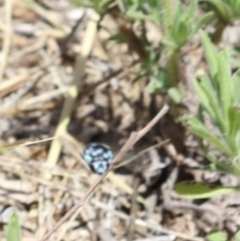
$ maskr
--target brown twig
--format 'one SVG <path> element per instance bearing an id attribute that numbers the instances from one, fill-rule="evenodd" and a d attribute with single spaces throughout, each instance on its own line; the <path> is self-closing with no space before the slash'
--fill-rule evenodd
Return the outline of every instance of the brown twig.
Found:
<path id="1" fill-rule="evenodd" d="M 142 156 L 146 153 L 153 149 L 158 147 L 163 146 L 166 144 L 171 140 L 169 139 L 162 141 L 156 144 L 146 148 L 143 150 L 137 153 L 137 154 L 126 160 L 122 161 L 118 164 L 116 164 L 114 168 L 118 168 L 125 165 L 130 163 Z"/>
<path id="2" fill-rule="evenodd" d="M 114 167 L 115 163 L 116 163 L 122 159 L 127 151 L 129 151 L 137 141 L 145 135 L 157 122 L 166 114 L 169 109 L 169 107 L 168 106 L 164 106 L 154 118 L 141 130 L 137 132 L 132 132 L 129 138 L 125 144 L 123 146 L 114 159 L 107 172 L 105 173 L 100 177 L 98 179 L 94 185 L 90 187 L 88 191 L 85 196 L 78 201 L 57 223 L 53 228 L 40 239 L 40 241 L 45 241 L 65 222 L 81 207 L 82 207 L 91 196 L 97 188 L 99 185 L 107 175 Z"/>
<path id="3" fill-rule="evenodd" d="M 74 35 L 79 26 L 82 22 L 85 17 L 86 13 L 85 11 L 83 14 L 77 21 L 71 30 L 71 31 L 66 37 L 63 41 L 60 46 L 60 49 L 62 53 L 66 50 L 68 44 Z"/>

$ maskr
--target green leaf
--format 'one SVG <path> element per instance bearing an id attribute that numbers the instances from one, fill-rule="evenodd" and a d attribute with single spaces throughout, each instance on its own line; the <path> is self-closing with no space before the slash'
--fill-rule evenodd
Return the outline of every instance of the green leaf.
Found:
<path id="1" fill-rule="evenodd" d="M 216 230 L 218 231 L 213 231 L 207 235 L 208 240 L 211 241 L 226 241 L 228 240 L 226 235 L 227 234 L 222 231 L 220 231 Z"/>
<path id="2" fill-rule="evenodd" d="M 209 168 L 212 168 L 212 171 L 217 170 L 215 171 L 226 173 L 234 173 L 232 169 L 233 165 L 232 165 L 231 161 L 227 162 L 223 162 L 218 160 L 216 156 L 210 151 L 207 151 L 205 155 L 206 155 L 207 159 L 208 159 L 212 162 L 212 166 L 210 163 Z"/>
<path id="3" fill-rule="evenodd" d="M 240 106 L 232 105 L 230 105 L 228 109 L 228 116 L 230 123 L 229 122 L 230 127 L 229 132 L 228 134 L 230 139 L 234 142 L 236 141 L 235 138 L 236 134 L 240 131 Z"/>
<path id="4" fill-rule="evenodd" d="M 229 4 L 230 3 L 225 3 L 224 1 L 220 0 L 204 0 L 204 2 L 207 2 L 213 5 L 216 10 L 222 19 L 223 19 L 228 22 L 230 22 L 233 16 L 233 11 L 231 10 L 233 10 Z"/>
<path id="5" fill-rule="evenodd" d="M 191 24 L 192 24 L 192 19 L 193 21 L 197 8 L 197 2 L 196 0 L 192 0 L 188 6 L 185 14 L 185 19 L 186 23 Z"/>
<path id="6" fill-rule="evenodd" d="M 226 126 L 228 128 L 229 128 L 228 117 L 228 109 L 231 103 L 231 76 L 229 64 L 230 60 L 229 58 L 229 54 L 227 50 L 223 50 L 225 51 L 221 51 L 218 56 L 218 75 L 217 73 L 219 83 L 218 84 L 219 88 L 220 87 L 219 99 L 220 99 L 223 112 L 223 118 L 225 118 Z"/>
<path id="7" fill-rule="evenodd" d="M 232 95 L 230 96 L 232 96 L 232 100 L 234 104 L 237 103 L 239 104 L 240 102 L 240 93 L 239 95 L 240 91 L 240 69 L 238 69 L 234 75 L 232 79 L 232 83 L 231 87 L 232 87 L 231 91 Z"/>
<path id="8" fill-rule="evenodd" d="M 236 132 L 235 141 L 237 146 L 240 146 L 240 130 L 238 130 L 237 134 Z M 240 153 L 240 150 L 237 152 Z"/>
<path id="9" fill-rule="evenodd" d="M 239 177 L 240 177 L 240 155 L 236 155 L 236 156 L 237 157 L 233 158 L 232 163 L 233 174 L 234 174 Z"/>
<path id="10" fill-rule="evenodd" d="M 168 93 L 171 98 L 174 102 L 179 104 L 181 102 L 182 96 L 178 88 L 174 87 L 173 87 L 169 89 L 168 88 Z"/>
<path id="11" fill-rule="evenodd" d="M 201 104 L 207 111 L 212 119 L 213 123 L 217 125 L 221 130 L 225 132 L 227 123 L 225 118 L 222 118 L 221 108 L 220 110 L 219 105 L 217 102 L 216 93 L 214 89 L 210 80 L 205 74 L 204 74 L 200 76 L 200 81 L 194 81 L 193 84 L 194 88 L 196 92 L 199 97 Z"/>
<path id="12" fill-rule="evenodd" d="M 179 24 L 181 20 L 181 18 L 184 12 L 183 5 L 181 2 L 178 2 L 176 9 L 176 10 L 173 21 L 171 24 L 172 26 L 171 25 L 172 29 L 172 36 L 176 36 L 176 32 L 177 33 L 179 28 Z"/>
<path id="13" fill-rule="evenodd" d="M 219 114 L 219 109 L 217 103 L 215 103 L 215 98 L 214 100 L 215 93 L 209 78 L 208 77 L 204 72 L 198 70 L 197 77 L 200 80 L 193 80 L 193 84 L 195 91 L 197 94 L 202 106 L 207 110 L 211 117 L 214 122 L 217 122 Z"/>
<path id="14" fill-rule="evenodd" d="M 16 213 L 13 213 L 10 218 L 8 223 L 9 224 L 4 227 L 6 238 L 7 236 L 7 241 L 21 241 L 21 229 L 19 219 Z"/>
<path id="15" fill-rule="evenodd" d="M 211 134 L 208 129 L 204 126 L 202 122 L 200 122 L 197 118 L 190 116 L 187 118 L 189 126 L 189 130 L 195 134 L 200 137 L 204 140 L 206 140 L 210 143 L 214 145 L 223 152 L 232 157 L 235 155 L 225 142 L 221 141 L 222 140 L 218 137 Z"/>
<path id="16" fill-rule="evenodd" d="M 191 35 L 192 36 L 201 28 L 205 25 L 213 18 L 214 14 L 213 12 L 208 12 L 210 13 L 207 13 L 201 17 L 195 26 L 193 27 Z"/>
<path id="17" fill-rule="evenodd" d="M 165 35 L 170 35 L 170 34 L 172 30 L 173 23 L 175 22 L 174 19 L 175 18 L 177 14 L 175 10 L 178 8 L 178 4 L 175 1 L 171 0 L 161 0 L 163 1 L 158 1 L 158 2 L 161 7 L 157 8 L 160 9 L 160 14 L 158 10 L 158 15 L 159 15 L 161 20 L 161 24 L 163 31 Z M 181 16 L 181 13 L 180 15 L 177 16 Z"/>
<path id="18" fill-rule="evenodd" d="M 166 74 L 164 70 L 160 72 L 157 76 L 153 75 L 152 75 L 148 78 L 150 78 L 150 84 L 148 86 L 148 90 L 150 93 L 163 92 L 161 91 L 165 92 L 168 88 L 166 80 Z"/>
<path id="19" fill-rule="evenodd" d="M 226 170 L 226 168 L 222 168 L 221 166 L 216 163 L 212 163 L 204 167 L 204 170 L 211 171 L 213 172 L 214 171 L 225 173 L 229 173 L 230 171 L 231 170 Z M 212 159 L 211 160 L 212 162 Z"/>
<path id="20" fill-rule="evenodd" d="M 176 41 L 178 44 L 178 48 L 182 47 L 188 39 L 189 32 L 190 28 L 189 24 L 188 24 L 183 20 L 181 20 L 178 25 L 178 27 L 175 31 L 173 36 L 176 40 Z"/>
<path id="21" fill-rule="evenodd" d="M 226 130 L 226 128 L 227 124 L 226 119 L 222 118 L 222 111 L 219 107 L 218 103 L 216 103 L 216 95 L 214 91 L 211 92 L 211 88 L 209 84 L 210 82 L 211 81 L 207 82 L 204 81 L 200 83 L 200 85 L 206 97 L 206 99 L 203 103 L 201 98 L 201 104 L 206 103 L 205 108 L 207 110 L 211 109 L 211 113 L 210 111 L 209 114 L 212 114 L 213 111 L 214 115 L 215 118 L 212 118 L 213 121 L 215 125 L 217 125 L 224 133 Z M 207 78 L 203 79 L 206 80 Z"/>
<path id="22" fill-rule="evenodd" d="M 175 41 L 171 36 L 167 35 L 163 38 L 162 43 L 169 48 L 174 50 L 177 49 L 177 45 Z"/>
<path id="23" fill-rule="evenodd" d="M 216 75 L 218 71 L 217 56 L 217 52 L 214 45 L 211 42 L 209 38 L 205 32 L 201 30 L 199 30 L 199 32 L 203 46 L 205 51 L 205 55 L 208 63 L 211 75 L 211 76 L 213 79 Z"/>
<path id="24" fill-rule="evenodd" d="M 240 239 L 240 230 L 239 230 L 235 233 L 234 237 L 234 241 L 239 241 Z"/>
<path id="25" fill-rule="evenodd" d="M 211 186 L 208 184 L 197 182 L 189 183 L 191 182 L 179 182 L 175 187 L 174 191 L 179 195 L 181 195 L 185 197 L 185 198 L 194 199 L 200 199 L 209 198 L 217 196 L 224 195 L 235 192 L 240 190 L 240 186 L 232 187 L 212 186 Z"/>

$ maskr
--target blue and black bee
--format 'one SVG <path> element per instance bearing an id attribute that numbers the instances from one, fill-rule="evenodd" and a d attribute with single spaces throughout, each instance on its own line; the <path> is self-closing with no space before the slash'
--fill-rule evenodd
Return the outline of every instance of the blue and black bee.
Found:
<path id="1" fill-rule="evenodd" d="M 109 166 L 113 160 L 113 153 L 110 148 L 106 145 L 98 143 L 89 143 L 91 144 L 87 145 L 84 151 L 83 157 L 90 167 L 92 171 L 98 174 L 102 174 L 106 172 Z"/>

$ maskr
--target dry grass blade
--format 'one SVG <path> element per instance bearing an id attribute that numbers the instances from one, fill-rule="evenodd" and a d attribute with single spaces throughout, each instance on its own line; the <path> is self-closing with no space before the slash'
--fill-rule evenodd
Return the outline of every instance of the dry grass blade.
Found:
<path id="1" fill-rule="evenodd" d="M 133 184 L 132 182 L 134 192 L 133 193 L 131 199 L 131 203 L 132 203 L 130 212 L 130 216 L 129 225 L 127 233 L 127 239 L 128 241 L 132 241 L 134 239 L 135 227 L 135 221 L 137 217 L 137 213 L 138 209 L 137 204 L 137 191 L 140 184 L 140 178 L 136 173 L 136 175 L 133 180 Z"/>
<path id="2" fill-rule="evenodd" d="M 77 97 L 79 89 L 82 84 L 82 79 L 84 75 L 84 70 L 87 59 L 92 47 L 96 33 L 99 16 L 97 13 L 93 12 L 91 18 L 88 23 L 86 32 L 83 39 L 82 50 L 79 55 L 77 62 L 75 66 L 73 84 L 69 87 L 68 96 L 65 101 L 60 118 L 59 123 L 56 130 L 55 136 L 59 137 L 61 134 L 65 133 L 68 125 L 70 121 L 70 117 L 74 106 L 75 100 Z M 56 138 L 52 143 L 48 154 L 47 163 L 52 166 L 56 164 L 62 147 L 61 142 Z M 46 178 L 52 178 L 49 174 Z"/>
<path id="3" fill-rule="evenodd" d="M 10 150 L 14 148 L 22 146 L 26 146 L 33 145 L 45 142 L 53 140 L 56 137 L 48 137 L 50 138 L 41 139 L 43 140 L 29 141 L 21 141 L 14 144 L 10 143 L 12 144 L 5 144 L 4 146 L 0 146 L 0 153 L 5 151 Z"/>
<path id="4" fill-rule="evenodd" d="M 26 81 L 26 80 L 28 76 L 27 74 L 22 74 L 18 76 L 11 79 L 9 79 L 1 83 L 0 90 L 0 97 L 4 96 L 7 92 L 8 93 L 12 91 L 12 89 L 16 88 L 16 86 L 20 84 L 25 81 Z M 29 72 L 28 74 L 30 74 Z"/>
<path id="5" fill-rule="evenodd" d="M 4 32 L 5 32 L 4 36 L 3 47 L 3 51 L 1 63 L 0 68 L 0 83 L 2 82 L 3 76 L 4 71 L 7 63 L 7 59 L 10 47 L 11 42 L 12 22 L 12 0 L 5 0 L 5 27 Z"/>
<path id="6" fill-rule="evenodd" d="M 64 35 L 65 33 L 62 28 L 61 24 L 50 14 L 50 11 L 48 11 L 39 4 L 38 3 L 37 1 L 31 0 L 22 0 L 19 2 L 27 6 L 32 8 L 37 14 L 50 23 L 56 28 L 60 30 Z"/>
<path id="7" fill-rule="evenodd" d="M 134 193 L 134 189 L 130 186 L 123 180 L 118 177 L 118 176 L 113 173 L 115 172 L 110 172 L 108 176 L 107 177 L 111 182 L 126 193 L 130 195 L 132 195 Z M 142 204 L 145 205 L 145 200 L 142 196 L 138 195 L 137 197 L 137 201 Z"/>
<path id="8" fill-rule="evenodd" d="M 141 130 L 140 131 L 131 133 L 131 134 L 128 140 L 121 149 L 114 159 L 107 172 L 100 177 L 99 178 L 93 186 L 91 186 L 85 196 L 78 201 L 75 206 L 72 207 L 58 222 L 49 232 L 45 234 L 45 236 L 39 241 L 45 241 L 65 222 L 81 207 L 82 207 L 85 203 L 91 196 L 97 188 L 101 182 L 114 167 L 115 163 L 116 163 L 122 159 L 127 151 L 129 151 L 137 141 L 145 135 L 157 122 L 166 114 L 169 109 L 169 107 L 168 106 L 164 106 L 154 118 Z"/>

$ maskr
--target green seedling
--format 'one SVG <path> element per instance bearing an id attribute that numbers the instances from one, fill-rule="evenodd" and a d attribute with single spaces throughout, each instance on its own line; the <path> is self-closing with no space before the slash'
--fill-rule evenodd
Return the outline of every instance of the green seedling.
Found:
<path id="1" fill-rule="evenodd" d="M 189 115 L 184 118 L 187 122 L 189 130 L 200 138 L 204 142 L 208 145 L 204 145 L 206 157 L 213 163 L 207 167 L 211 169 L 210 170 L 234 174 L 240 178 L 240 93 L 240 70 L 237 70 L 233 75 L 231 72 L 230 59 L 228 50 L 226 49 L 218 51 L 204 32 L 200 31 L 201 40 L 204 48 L 206 60 L 209 67 L 209 75 L 202 70 L 198 71 L 196 77 L 193 81 L 194 87 L 200 102 L 199 116 L 195 116 Z M 211 187 L 209 190 L 202 186 L 197 184 L 191 184 L 191 189 L 188 183 L 181 183 L 176 186 L 176 192 L 182 195 L 193 198 L 204 198 L 226 194 L 233 191 L 238 191 L 240 187 Z M 213 154 L 207 146 L 214 146 L 222 152 L 226 157 L 226 161 L 219 161 L 217 157 Z M 213 131 L 206 126 L 203 116 L 203 113 L 207 114 L 213 125 L 216 131 Z M 194 188 L 199 189 L 197 194 L 193 192 Z M 202 193 L 205 197 L 200 197 Z"/>
<path id="2" fill-rule="evenodd" d="M 176 5 L 169 6 L 168 1 L 163 1 L 166 7 L 166 11 L 162 13 L 161 19 L 163 20 L 161 25 L 164 33 L 164 37 L 162 41 L 163 48 L 164 50 L 163 54 L 166 59 L 166 68 L 164 74 L 158 74 L 154 79 L 154 85 L 159 88 L 155 90 L 161 89 L 158 87 L 162 85 L 162 89 L 167 91 L 174 101 L 177 99 L 179 104 L 179 92 L 178 87 L 180 80 L 179 61 L 181 54 L 181 48 L 188 42 L 189 42 L 199 29 L 206 25 L 213 16 L 212 12 L 207 13 L 197 20 L 196 15 L 198 9 L 197 0 L 192 0 L 188 6 L 186 6 L 179 1 Z M 175 7 L 173 12 L 173 6 Z M 172 92 L 174 94 L 172 97 Z M 154 89 L 151 91 L 154 92 Z"/>
<path id="3" fill-rule="evenodd" d="M 207 9 L 211 9 L 211 11 L 214 11 L 215 15 L 215 32 L 212 37 L 212 41 L 216 43 L 217 43 L 221 40 L 222 34 L 226 26 L 232 24 L 235 20 L 240 18 L 240 1 L 238 0 L 203 0 L 202 3 L 204 3 Z"/>
<path id="4" fill-rule="evenodd" d="M 6 236 L 6 240 L 9 241 L 21 241 L 21 228 L 18 216 L 16 213 L 13 213 L 10 217 L 8 224 L 4 227 L 5 234 Z"/>
<path id="5" fill-rule="evenodd" d="M 89 0 L 80 1 L 78 0 L 71 0 L 74 4 L 92 8 L 100 14 L 113 13 L 126 23 L 137 25 L 142 32 L 141 36 L 138 36 L 138 41 L 134 41 L 134 46 L 139 46 L 139 47 L 144 58 L 140 58 L 141 64 L 138 74 L 133 80 L 133 83 L 143 78 L 149 78 L 150 82 L 149 89 L 150 93 L 163 92 L 167 93 L 174 102 L 180 103 L 181 99 L 181 94 L 178 85 L 180 81 L 179 64 L 179 60 L 181 53 L 181 49 L 186 43 L 190 41 L 193 36 L 200 28 L 204 27 L 209 20 L 213 17 L 213 13 L 210 12 L 203 15 L 200 19 L 196 19 L 198 8 L 198 4 L 197 0 L 193 0 L 187 6 L 180 1 L 166 0 L 161 1 L 157 0 L 144 1 L 138 0 L 129 0 L 121 1 L 121 3 L 108 0 L 103 1 Z M 146 21 L 149 21 L 155 24 L 163 34 L 164 37 L 157 47 L 153 48 L 148 42 L 145 33 Z M 121 31 L 111 36 L 120 42 L 126 41 L 129 45 L 129 39 L 122 35 Z M 158 66 L 163 58 L 166 65 L 161 68 Z"/>

